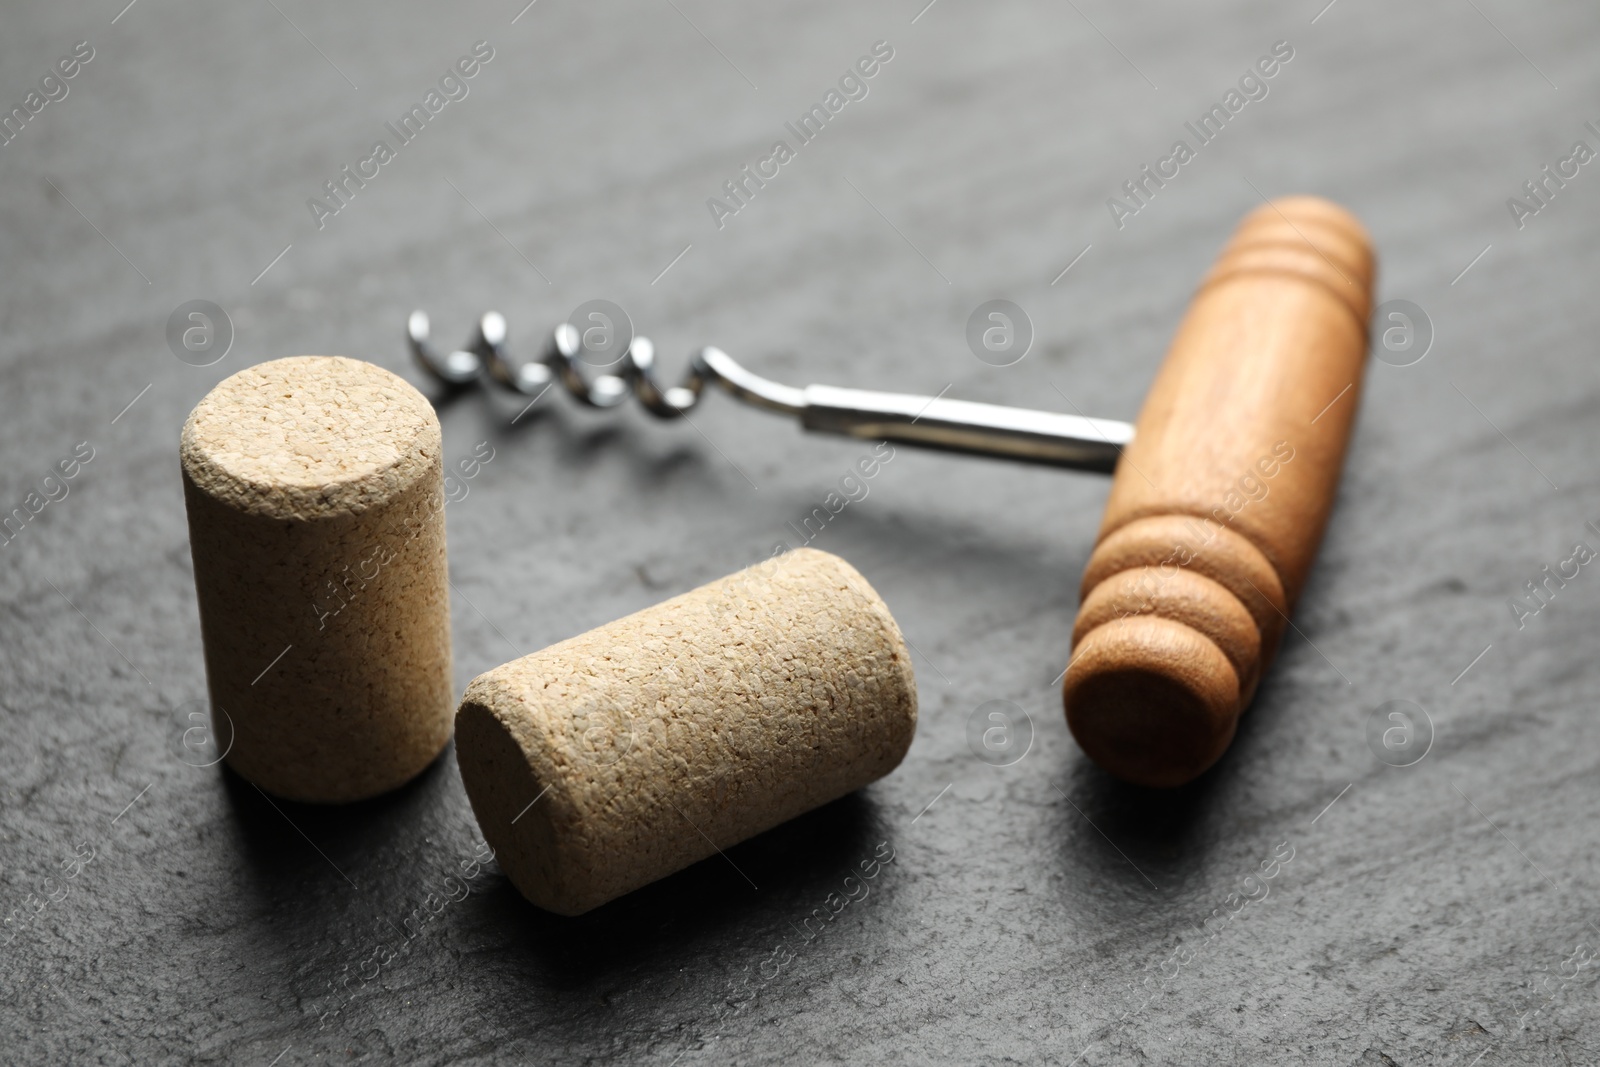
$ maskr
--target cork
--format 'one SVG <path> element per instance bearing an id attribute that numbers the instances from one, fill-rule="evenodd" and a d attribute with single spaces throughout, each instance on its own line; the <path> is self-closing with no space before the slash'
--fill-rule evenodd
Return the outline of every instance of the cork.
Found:
<path id="1" fill-rule="evenodd" d="M 440 424 L 427 400 L 403 379 L 377 366 L 344 357 L 300 356 L 258 364 L 224 379 L 195 407 L 182 430 L 180 452 L 207 678 L 216 735 L 231 768 L 266 791 L 297 802 L 338 803 L 369 798 L 400 786 L 428 766 L 450 739 L 453 709 Z"/>
<path id="2" fill-rule="evenodd" d="M 489 671 L 469 684 L 457 715 L 457 759 L 481 831 L 512 883 L 535 905 L 563 915 L 581 914 L 881 778 L 901 762 L 916 729 L 916 689 L 906 646 L 886 605 L 860 574 L 841 558 L 801 548 Z"/>

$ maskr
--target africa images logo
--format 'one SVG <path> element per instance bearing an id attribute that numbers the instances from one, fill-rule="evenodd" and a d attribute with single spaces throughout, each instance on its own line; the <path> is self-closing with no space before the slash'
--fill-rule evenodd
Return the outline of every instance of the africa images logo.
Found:
<path id="1" fill-rule="evenodd" d="M 726 200 L 717 197 L 707 198 L 706 205 L 718 230 L 724 229 L 726 218 L 738 214 L 768 182 L 776 178 L 782 167 L 796 158 L 797 149 L 816 139 L 831 120 L 842 112 L 848 103 L 865 99 L 870 90 L 868 83 L 896 54 L 887 40 L 878 40 L 871 46 L 870 55 L 863 55 L 840 76 L 836 88 L 830 88 L 820 103 L 814 104 L 794 122 L 785 122 L 785 129 L 796 141 L 796 147 L 781 139 L 773 143 L 768 154 L 757 160 L 753 169 L 746 163 L 735 177 L 724 182 L 722 187 Z"/>
<path id="2" fill-rule="evenodd" d="M 1269 55 L 1263 55 L 1240 76 L 1236 88 L 1229 88 L 1219 103 L 1214 104 L 1193 122 L 1184 122 L 1184 128 L 1196 141 L 1193 147 L 1183 137 L 1175 140 L 1168 155 L 1157 160 L 1153 168 L 1146 163 L 1136 177 L 1123 182 L 1121 188 L 1126 200 L 1114 196 L 1107 198 L 1106 205 L 1118 230 L 1124 229 L 1126 218 L 1137 214 L 1153 199 L 1157 191 L 1179 175 L 1182 167 L 1197 157 L 1199 150 L 1219 137 L 1227 123 L 1241 112 L 1249 102 L 1264 100 L 1270 92 L 1268 82 L 1296 55 L 1293 47 L 1286 39 L 1273 43 Z"/>
<path id="3" fill-rule="evenodd" d="M 431 88 L 396 121 L 384 125 L 397 142 L 393 147 L 385 140 L 375 141 L 368 156 L 357 161 L 354 170 L 347 164 L 341 168 L 336 177 L 323 183 L 326 200 L 318 197 L 307 198 L 307 206 L 319 230 L 325 227 L 327 218 L 339 214 L 366 184 L 378 176 L 382 167 L 397 158 L 398 151 L 417 137 L 432 118 L 440 114 L 449 103 L 464 100 L 470 93 L 469 80 L 476 76 L 495 56 L 494 48 L 481 39 L 473 45 L 469 56 L 462 56 L 439 79 L 437 89 Z"/>

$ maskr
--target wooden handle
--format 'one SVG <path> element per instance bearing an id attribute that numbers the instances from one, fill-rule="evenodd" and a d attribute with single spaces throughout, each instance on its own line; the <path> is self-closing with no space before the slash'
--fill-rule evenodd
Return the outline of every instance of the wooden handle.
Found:
<path id="1" fill-rule="evenodd" d="M 1272 202 L 1248 214 L 1199 288 L 1139 416 L 1135 438 L 1118 463 L 1099 537 L 1086 569 L 1063 695 L 1069 727 L 1083 750 L 1110 773 L 1136 784 L 1173 787 L 1195 779 L 1221 756 L 1272 657 L 1309 570 L 1330 512 L 1360 394 L 1375 264 L 1367 235 L 1357 219 L 1335 204 L 1308 196 Z"/>

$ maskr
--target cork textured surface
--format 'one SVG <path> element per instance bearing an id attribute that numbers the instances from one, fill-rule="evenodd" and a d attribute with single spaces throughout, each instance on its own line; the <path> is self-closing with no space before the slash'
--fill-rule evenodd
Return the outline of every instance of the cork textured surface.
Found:
<path id="1" fill-rule="evenodd" d="M 333 356 L 301 356 L 278 359 L 244 369 L 221 382 L 194 408 L 184 426 L 180 446 L 185 472 L 197 488 L 236 511 L 273 518 L 311 520 L 357 513 L 384 504 L 430 476 L 441 480 L 439 421 L 424 396 L 394 373 L 362 361 Z"/>
<path id="2" fill-rule="evenodd" d="M 886 605 L 853 567 L 829 553 L 803 547 L 487 672 L 468 685 L 457 720 L 456 755 L 473 810 L 502 870 L 532 902 L 562 915 L 580 914 L 878 780 L 900 763 L 916 732 L 916 684 L 908 650 Z"/>
<path id="3" fill-rule="evenodd" d="M 434 760 L 451 736 L 452 680 L 444 509 L 447 503 L 439 422 L 424 396 L 390 370 L 344 357 L 290 357 L 247 368 L 222 381 L 196 406 L 183 426 L 180 449 L 195 589 L 205 656 L 211 739 L 229 765 L 251 783 L 281 797 L 303 802 L 337 803 L 371 798 L 405 784 Z M 206 736 L 205 723 L 195 719 L 191 742 Z"/>
<path id="4" fill-rule="evenodd" d="M 1535 202 L 1522 187 L 1600 139 L 1600 15 L 1584 4 L 1222 0 L 1206 5 L 1113 3 L 616 0 L 607 12 L 567 0 L 230 3 L 11 3 L 0 39 L 0 107 L 18 107 L 79 40 L 94 54 L 0 151 L 7 273 L 0 318 L 0 796 L 0 1058 L 28 1063 L 871 1065 L 1252 1063 L 1424 1067 L 1593 1064 L 1600 1056 L 1594 907 L 1600 896 L 1600 575 L 1576 543 L 1598 548 L 1594 249 L 1600 238 L 1600 172 L 1590 160 Z M 575 919 L 531 907 L 487 854 L 450 749 L 395 793 L 336 808 L 263 799 L 194 727 L 207 690 L 176 440 L 193 405 L 238 369 L 295 353 L 341 353 L 422 383 L 403 346 L 406 315 L 424 307 L 447 348 L 488 308 L 506 313 L 518 355 L 586 300 L 614 300 L 655 343 L 664 380 L 710 343 L 767 377 L 1134 419 L 1190 299 L 1237 222 L 1267 196 L 1320 194 L 1349 207 L 1371 234 L 1381 265 L 1376 300 L 1412 302 L 1409 352 L 1374 347 L 1334 515 L 1280 647 L 1228 752 L 1197 783 L 1169 795 L 1117 785 L 1077 749 L 1060 711 L 1060 675 L 1109 483 L 1081 475 L 829 438 L 712 394 L 686 424 L 574 406 L 559 386 L 535 405 L 477 391 L 440 403 L 456 703 L 476 675 L 715 580 L 802 540 L 849 561 L 893 609 L 918 675 L 918 734 L 899 768 L 866 788 L 740 844 L 708 859 Z M 965 336 L 974 308 L 1000 297 L 1025 309 L 1035 333 L 1027 356 L 1005 368 L 977 359 Z M 808 144 L 786 132 L 881 40 L 894 53 Z M 1207 144 L 1186 131 L 1282 39 L 1295 51 Z M 782 138 L 795 155 L 719 228 L 705 204 Z M 205 353 L 168 341 L 174 311 L 202 299 L 226 311 Z M 1144 204 L 1121 191 L 1182 138 L 1197 153 Z M 433 90 L 444 105 L 407 144 L 387 131 Z"/>

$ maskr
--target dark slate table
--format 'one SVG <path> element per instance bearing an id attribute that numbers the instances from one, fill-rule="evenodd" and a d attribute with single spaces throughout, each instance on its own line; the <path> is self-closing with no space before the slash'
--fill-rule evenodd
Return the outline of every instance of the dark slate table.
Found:
<path id="1" fill-rule="evenodd" d="M 1598 165 L 1573 162 L 1540 206 L 1522 185 L 1600 145 L 1600 21 L 1586 5 L 1348 0 L 1186 6 L 997 3 L 716 5 L 703 0 L 429 4 L 69 2 L 6 11 L 0 101 L 28 116 L 0 152 L 7 272 L 0 312 L 0 506 L 29 512 L 1 551 L 0 1060 L 19 1062 L 986 1063 L 1572 1064 L 1598 1060 L 1600 577 L 1588 566 L 1519 613 L 1512 600 L 1600 538 L 1594 442 Z M 358 355 L 421 381 L 401 345 L 405 314 L 425 306 L 448 344 L 492 306 L 525 346 L 586 299 L 618 301 L 677 375 L 693 347 L 714 342 L 774 379 L 914 391 L 1131 419 L 1196 281 L 1240 216 L 1266 197 L 1304 191 L 1343 201 L 1369 224 L 1381 253 L 1380 299 L 1413 301 L 1432 345 L 1373 360 L 1337 511 L 1292 633 L 1229 755 L 1194 786 L 1155 794 L 1109 781 L 1071 743 L 1056 693 L 1105 480 L 905 449 L 813 542 L 854 562 L 886 598 L 916 650 L 921 727 L 905 764 L 879 784 L 736 848 L 696 867 L 575 921 L 537 912 L 488 864 L 451 755 L 386 799 L 330 810 L 271 801 L 184 742 L 206 695 L 175 448 L 181 419 L 211 385 L 248 363 L 300 352 Z M 521 420 L 511 397 L 473 393 L 441 407 L 449 459 L 490 441 L 495 456 L 448 512 L 458 687 L 485 669 L 755 561 L 810 512 L 867 446 L 814 436 L 715 395 L 688 426 L 546 398 Z M 1119 229 L 1107 204 L 1280 39 L 1294 50 L 1266 88 Z M 708 203 L 881 40 L 894 55 L 721 229 Z M 324 192 L 481 40 L 493 54 L 334 214 Z M 976 360 L 963 337 L 968 314 L 991 297 L 1022 305 L 1037 334 L 1027 358 L 1004 369 Z M 967 724 L 991 700 L 1013 703 L 1019 759 L 996 767 L 973 754 Z M 169 315 L 194 299 L 226 312 L 210 347 L 180 360 L 167 340 Z M 1408 701 L 1416 762 L 1378 759 L 1390 701 Z M 93 57 L 38 86 L 82 40 Z"/>

